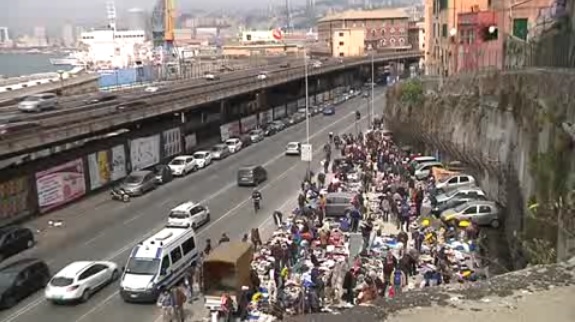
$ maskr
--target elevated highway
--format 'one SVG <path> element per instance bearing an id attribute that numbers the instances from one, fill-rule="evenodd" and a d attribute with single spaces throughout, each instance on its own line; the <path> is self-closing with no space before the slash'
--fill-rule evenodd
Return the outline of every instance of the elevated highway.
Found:
<path id="1" fill-rule="evenodd" d="M 172 114 L 188 110 L 206 103 L 223 101 L 235 96 L 262 90 L 291 82 L 300 80 L 304 78 L 304 71 L 303 64 L 297 65 L 292 64 L 289 68 L 269 70 L 267 80 L 258 80 L 255 76 L 260 72 L 255 70 L 230 74 L 215 82 L 208 82 L 204 81 L 200 84 L 187 85 L 152 94 L 142 95 L 129 103 L 141 102 L 131 108 L 119 109 L 117 102 L 81 106 L 35 115 L 26 116 L 25 120 L 34 122 L 35 127 L 6 136 L 0 141 L 0 150 L 4 157 L 21 154 L 59 143 L 87 137 L 109 132 L 127 125 L 167 114 Z M 360 68 L 371 64 L 371 57 L 333 62 L 309 70 L 309 77 L 316 77 L 335 72 Z M 422 54 L 418 51 L 384 53 L 375 57 L 374 62 L 378 64 L 394 61 L 419 59 Z"/>

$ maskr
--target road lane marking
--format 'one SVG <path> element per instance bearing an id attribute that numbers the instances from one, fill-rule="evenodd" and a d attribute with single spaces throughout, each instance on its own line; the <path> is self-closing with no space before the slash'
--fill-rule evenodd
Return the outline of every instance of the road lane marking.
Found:
<path id="1" fill-rule="evenodd" d="M 144 238 L 164 226 L 164 224 L 156 226 L 128 244 L 120 249 L 107 256 L 103 261 L 110 261 L 127 251 Z M 7 317 L 3 322 L 11 322 L 30 311 L 45 301 L 42 295 Z M 314 134 L 310 135 L 310 139 L 318 136 L 329 129 L 345 121 L 349 118 L 354 115 L 355 112 L 351 112 L 334 122 L 316 131 Z M 217 191 L 216 193 L 198 203 L 204 203 L 204 204 L 237 185 L 233 183 L 230 183 Z M 203 234 L 217 223 L 232 213 L 229 211 L 197 233 L 198 237 Z M 284 156 L 284 152 L 277 155 L 265 163 L 263 165 L 269 165 Z M 355 126 L 355 123 L 354 123 L 344 128 L 341 132 L 345 132 Z M 277 178 L 264 185 L 261 189 L 264 189 L 277 180 Z M 285 172 L 291 171 L 298 163 L 291 167 L 279 176 L 285 176 Z M 117 290 L 109 296 L 113 297 L 120 292 Z M 376 96 L 377 100 L 386 93 L 384 92 Z M 134 220 L 145 213 L 141 212 L 138 215 L 134 216 Z M 244 205 L 247 199 L 240 203 Z M 366 107 L 360 106 L 360 110 Z M 240 207 L 237 206 L 232 209 L 237 209 Z M 363 115 L 362 120 L 366 117 Z M 103 236 L 107 234 L 102 234 Z"/>

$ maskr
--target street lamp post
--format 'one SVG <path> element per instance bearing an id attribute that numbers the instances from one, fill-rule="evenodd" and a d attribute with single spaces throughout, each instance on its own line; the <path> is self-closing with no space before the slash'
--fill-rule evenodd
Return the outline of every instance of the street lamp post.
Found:
<path id="1" fill-rule="evenodd" d="M 372 50 L 371 57 L 371 81 L 372 79 L 371 86 L 371 92 L 370 111 L 370 115 L 369 124 L 371 128 L 373 126 L 374 116 L 374 90 L 375 82 L 374 75 L 375 77 L 374 64 L 374 57 L 373 52 Z"/>
<path id="2" fill-rule="evenodd" d="M 312 151 L 310 143 L 310 121 L 309 114 L 310 116 L 309 107 L 309 85 L 308 60 L 307 51 L 304 46 L 304 65 L 305 87 L 305 102 L 306 138 L 306 145 L 310 151 L 309 152 L 309 157 L 307 161 L 307 173 L 306 177 L 309 177 L 311 181 L 311 159 Z"/>

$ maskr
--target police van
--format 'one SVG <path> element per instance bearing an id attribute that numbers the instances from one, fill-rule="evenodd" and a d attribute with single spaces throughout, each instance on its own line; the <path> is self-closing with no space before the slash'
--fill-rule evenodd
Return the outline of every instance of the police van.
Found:
<path id="1" fill-rule="evenodd" d="M 196 236 L 193 229 L 188 228 L 166 227 L 138 244 L 132 249 L 123 272 L 120 285 L 120 294 L 125 302 L 151 302 L 156 301 L 162 289 L 171 287 L 179 282 L 183 277 L 186 271 L 198 258 L 198 252 L 196 244 Z"/>

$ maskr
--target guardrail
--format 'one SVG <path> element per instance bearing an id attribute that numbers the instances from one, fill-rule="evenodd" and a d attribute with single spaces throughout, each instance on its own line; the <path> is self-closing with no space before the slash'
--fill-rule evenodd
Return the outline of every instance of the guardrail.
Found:
<path id="1" fill-rule="evenodd" d="M 217 83 L 196 89 L 184 96 L 177 95 L 179 99 L 174 99 L 173 95 L 162 96 L 155 100 L 151 101 L 149 106 L 142 107 L 138 109 L 119 111 L 114 107 L 86 110 L 79 114 L 73 114 L 68 117 L 57 118 L 58 121 L 51 124 L 47 123 L 33 133 L 27 132 L 16 133 L 10 136 L 10 140 L 0 141 L 0 150 L 6 154 L 63 141 L 72 137 L 76 137 L 116 127 L 165 114 L 179 112 L 188 108 L 268 87 L 272 87 L 298 79 L 304 78 L 303 65 L 276 72 L 266 80 L 257 80 L 253 75 L 244 77 L 240 79 Z M 318 75 L 344 69 L 360 66 L 371 62 L 371 58 L 364 58 L 337 64 L 329 65 L 309 70 L 309 76 Z M 376 56 L 373 61 L 377 63 L 384 61 L 415 58 L 421 57 L 421 53 L 417 50 L 408 52 L 390 53 Z M 251 77 L 250 81 L 246 81 L 246 77 Z"/>

